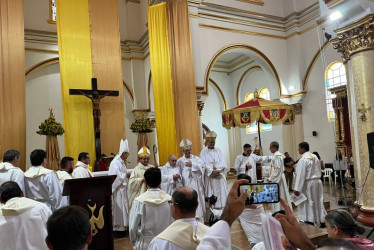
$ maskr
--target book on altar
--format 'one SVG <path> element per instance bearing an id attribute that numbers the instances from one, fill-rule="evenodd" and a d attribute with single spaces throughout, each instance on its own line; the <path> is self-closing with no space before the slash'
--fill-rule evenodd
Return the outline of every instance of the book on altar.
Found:
<path id="1" fill-rule="evenodd" d="M 279 250 L 283 250 L 284 249 L 282 245 L 281 237 L 286 237 L 284 233 L 283 229 L 279 221 L 270 215 L 265 214 L 261 214 L 262 226 L 263 239 L 265 247 L 265 249 Z"/>
<path id="2" fill-rule="evenodd" d="M 291 197 L 293 203 L 297 206 L 306 201 L 307 199 L 307 197 L 302 193 L 299 194 L 299 196 L 296 196 L 293 192 L 290 197 Z"/>

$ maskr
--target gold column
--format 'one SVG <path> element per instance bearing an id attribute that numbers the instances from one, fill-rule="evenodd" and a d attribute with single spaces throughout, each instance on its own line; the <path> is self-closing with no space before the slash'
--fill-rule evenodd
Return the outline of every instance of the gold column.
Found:
<path id="1" fill-rule="evenodd" d="M 340 52 L 344 63 L 348 63 L 348 73 L 349 77 L 348 86 L 350 96 L 350 116 L 352 120 L 352 144 L 356 144 L 354 155 L 356 170 L 355 178 L 358 185 L 365 179 L 369 168 L 369 157 L 367 143 L 367 133 L 374 131 L 374 118 L 371 111 L 364 110 L 369 107 L 374 108 L 374 72 L 372 69 L 374 65 L 374 15 L 370 14 L 359 20 L 339 29 L 335 30 L 337 37 L 332 41 L 334 48 Z M 374 225 L 374 195 L 373 197 L 374 187 L 372 184 L 374 180 L 374 173 L 371 171 L 362 192 L 362 200 L 359 214 L 357 218 L 361 222 L 368 225 Z M 367 119 L 362 119 L 364 114 Z"/>

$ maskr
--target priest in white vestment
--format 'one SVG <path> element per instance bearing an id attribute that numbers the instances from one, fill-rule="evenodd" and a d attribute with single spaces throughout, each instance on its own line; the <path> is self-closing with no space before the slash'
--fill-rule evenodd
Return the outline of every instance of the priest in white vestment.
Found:
<path id="1" fill-rule="evenodd" d="M 279 187 L 279 197 L 280 197 L 285 200 L 292 210 L 291 198 L 290 197 L 286 180 L 284 174 L 284 160 L 285 156 L 280 153 L 279 150 L 279 143 L 275 141 L 271 142 L 269 150 L 273 153 L 273 157 L 271 161 L 270 170 L 270 175 L 268 179 L 267 177 L 267 182 L 276 183 L 278 183 Z M 280 202 L 276 203 L 272 203 L 271 205 L 271 209 L 273 213 L 283 209 L 283 208 L 280 203 Z"/>
<path id="2" fill-rule="evenodd" d="M 61 159 L 60 170 L 56 171 L 56 173 L 60 182 L 63 187 L 65 180 L 69 179 L 73 179 L 72 178 L 71 174 L 73 173 L 74 165 L 74 159 L 71 157 L 66 156 Z"/>
<path id="3" fill-rule="evenodd" d="M 323 186 L 321 180 L 321 166 L 317 156 L 309 152 L 309 145 L 306 141 L 299 144 L 298 152 L 303 156 L 299 160 L 297 164 L 296 170 L 295 195 L 299 196 L 301 192 L 306 196 L 308 200 L 304 202 L 299 205 L 299 220 L 305 221 L 314 224 L 318 226 L 324 226 L 326 213 L 324 206 L 323 197 Z"/>
<path id="4" fill-rule="evenodd" d="M 125 237 L 124 233 L 128 226 L 129 220 L 128 222 L 129 211 L 127 191 L 127 181 L 128 177 L 126 164 L 129 153 L 128 140 L 126 139 L 125 141 L 121 139 L 120 145 L 119 152 L 115 157 L 110 164 L 109 169 L 108 175 L 115 175 L 117 176 L 115 180 L 112 185 L 112 207 L 113 223 L 114 237 Z"/>
<path id="5" fill-rule="evenodd" d="M 252 181 L 252 183 L 256 183 L 258 179 L 258 178 L 262 179 L 260 178 L 262 177 L 257 177 L 256 165 L 257 163 L 261 163 L 270 162 L 272 158 L 271 156 L 259 156 L 255 154 L 252 153 L 252 149 L 250 144 L 246 144 L 247 146 L 246 150 L 246 154 L 250 153 L 249 157 L 245 159 L 243 158 L 244 161 L 239 165 L 238 166 L 236 170 L 238 175 L 241 174 L 246 174 L 250 176 Z"/>
<path id="6" fill-rule="evenodd" d="M 46 152 L 43 150 L 38 149 L 31 152 L 30 158 L 32 166 L 25 173 L 25 197 L 41 202 L 45 204 L 53 211 L 64 206 L 68 205 L 67 197 L 62 195 L 62 186 L 55 172 L 44 167 L 47 165 Z"/>
<path id="7" fill-rule="evenodd" d="M 0 235 L 1 249 L 6 250 L 42 249 L 48 249 L 45 240 L 47 234 L 46 227 L 46 223 L 49 217 L 52 213 L 51 209 L 43 203 L 23 197 L 23 193 L 17 183 L 12 181 L 2 183 L 0 190 L 1 195 L 0 200 L 4 205 L 0 207 Z"/>
<path id="8" fill-rule="evenodd" d="M 129 234 L 130 240 L 134 250 L 147 250 L 148 246 L 152 239 L 167 228 L 173 221 L 170 208 L 168 203 L 171 199 L 171 196 L 166 193 L 159 188 L 161 183 L 161 171 L 157 168 L 150 168 L 145 171 L 144 176 L 148 190 L 144 193 L 135 198 L 130 213 Z"/>
<path id="9" fill-rule="evenodd" d="M 83 152 L 81 152 L 78 157 L 78 160 L 72 174 L 73 179 L 74 178 L 86 178 L 93 177 L 93 175 L 91 171 L 89 169 L 90 158 L 89 153 Z"/>
<path id="10" fill-rule="evenodd" d="M 174 222 L 152 240 L 149 246 L 149 250 L 163 249 L 174 250 L 180 250 L 184 249 L 189 250 L 196 249 L 201 240 L 209 229 L 209 227 L 201 223 L 196 220 L 196 210 L 198 206 L 198 195 L 196 191 L 188 187 L 181 187 L 172 194 L 171 207 L 172 216 L 176 220 Z"/>
<path id="11" fill-rule="evenodd" d="M 149 164 L 150 156 L 150 152 L 148 148 L 143 146 L 138 152 L 139 160 L 139 162 L 132 172 L 129 181 L 128 191 L 129 205 L 130 209 L 135 198 L 142 194 L 143 193 L 147 191 L 146 184 L 144 178 L 144 173 L 148 168 L 153 167 L 155 167 Z"/>
<path id="12" fill-rule="evenodd" d="M 165 192 L 170 195 L 178 188 L 182 186 L 183 186 L 183 184 L 180 165 L 179 167 L 177 164 L 177 158 L 175 155 L 171 155 L 170 157 L 169 155 L 169 160 L 161 169 L 162 178 L 161 189 Z"/>
<path id="13" fill-rule="evenodd" d="M 179 145 L 182 149 L 184 154 L 180 159 L 179 157 L 177 164 L 182 171 L 182 176 L 184 185 L 193 189 L 197 192 L 198 196 L 198 206 L 196 212 L 196 217 L 200 222 L 204 223 L 205 209 L 205 196 L 204 177 L 205 167 L 203 161 L 198 157 L 192 154 L 191 155 L 191 150 L 192 142 L 187 139 L 183 139 Z"/>
<path id="14" fill-rule="evenodd" d="M 217 201 L 214 206 L 215 209 L 220 209 L 224 207 L 226 203 L 227 193 L 227 188 L 226 175 L 229 169 L 223 157 L 222 151 L 218 148 L 215 147 L 215 142 L 217 135 L 214 131 L 211 131 L 206 134 L 207 146 L 200 152 L 200 157 L 204 163 L 205 167 L 205 196 L 210 197 L 213 195 L 217 197 Z"/>
<path id="15" fill-rule="evenodd" d="M 243 153 L 237 156 L 235 160 L 235 164 L 234 167 L 237 173 L 237 175 L 241 174 L 245 174 L 244 173 L 242 170 L 240 173 L 240 170 L 246 169 L 246 165 L 249 157 L 250 156 L 252 151 L 251 146 L 251 145 L 247 143 L 243 145 Z"/>
<path id="16" fill-rule="evenodd" d="M 24 192 L 24 172 L 19 168 L 20 160 L 20 152 L 16 150 L 9 150 L 4 153 L 3 158 L 3 162 L 0 163 L 0 185 L 5 182 L 10 181 L 15 181 L 20 187 L 23 192 Z"/>

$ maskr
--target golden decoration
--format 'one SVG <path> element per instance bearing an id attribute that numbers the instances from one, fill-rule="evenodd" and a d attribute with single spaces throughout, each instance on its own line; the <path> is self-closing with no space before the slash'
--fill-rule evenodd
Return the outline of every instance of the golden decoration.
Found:
<path id="1" fill-rule="evenodd" d="M 87 204 L 88 208 L 90 209 L 92 214 L 90 219 L 90 223 L 92 232 L 92 235 L 95 236 L 98 232 L 98 230 L 103 228 L 105 223 L 103 215 L 104 204 L 100 209 L 99 211 L 99 215 L 98 217 L 94 216 L 94 212 L 96 209 L 96 202 L 95 204 L 92 208 L 91 206 Z"/>

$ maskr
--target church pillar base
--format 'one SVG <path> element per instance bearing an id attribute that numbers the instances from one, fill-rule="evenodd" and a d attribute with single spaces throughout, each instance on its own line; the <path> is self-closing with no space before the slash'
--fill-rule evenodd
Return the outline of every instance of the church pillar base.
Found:
<path id="1" fill-rule="evenodd" d="M 374 209 L 369 209 L 357 204 L 356 205 L 356 213 L 355 219 L 364 225 L 369 226 L 374 226 Z"/>

